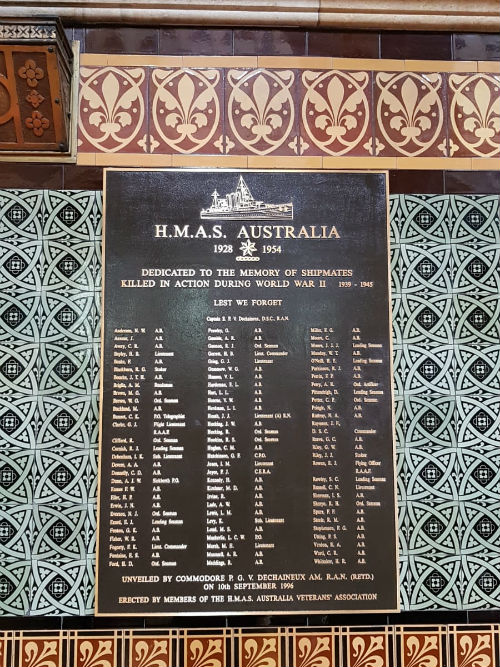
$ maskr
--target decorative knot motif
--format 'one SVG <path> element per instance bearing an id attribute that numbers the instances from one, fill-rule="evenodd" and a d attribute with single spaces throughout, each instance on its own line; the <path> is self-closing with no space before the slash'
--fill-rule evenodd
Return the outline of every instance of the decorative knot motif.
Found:
<path id="1" fill-rule="evenodd" d="M 38 85 L 38 81 L 44 77 L 44 71 L 39 67 L 37 67 L 35 61 L 29 58 L 22 67 L 18 71 L 19 76 L 23 79 L 26 79 L 28 85 L 32 88 L 36 87 Z"/>
<path id="2" fill-rule="evenodd" d="M 50 125 L 50 121 L 45 117 L 38 111 L 32 111 L 31 117 L 25 118 L 25 126 L 32 130 L 35 136 L 40 137 L 44 134 L 44 132 Z"/>

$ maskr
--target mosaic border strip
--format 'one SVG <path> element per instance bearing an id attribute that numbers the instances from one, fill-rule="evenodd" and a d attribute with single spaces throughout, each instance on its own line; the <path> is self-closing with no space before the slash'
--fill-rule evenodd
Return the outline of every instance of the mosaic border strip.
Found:
<path id="1" fill-rule="evenodd" d="M 394 667 L 415 667 L 423 665 L 437 667 L 497 667 L 499 656 L 500 625 L 404 626 L 395 625 L 370 628 L 345 626 L 305 627 L 278 627 L 264 630 L 257 628 L 120 630 L 89 630 L 34 632 L 0 632 L 0 667 L 191 667 L 328 667 L 381 667 L 389 664 Z"/>
<path id="2" fill-rule="evenodd" d="M 81 57 L 80 80 L 78 163 L 101 166 L 201 166 L 246 168 L 320 168 L 461 169 L 497 169 L 500 152 L 500 113 L 495 102 L 500 92 L 500 63 L 264 56 L 252 57 L 138 56 L 88 54 Z"/>

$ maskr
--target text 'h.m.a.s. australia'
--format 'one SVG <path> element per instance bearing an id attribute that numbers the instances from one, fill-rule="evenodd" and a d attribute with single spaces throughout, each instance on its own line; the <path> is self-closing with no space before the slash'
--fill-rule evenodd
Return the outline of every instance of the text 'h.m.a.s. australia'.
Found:
<path id="1" fill-rule="evenodd" d="M 240 225 L 235 238 L 250 239 L 309 239 L 313 240 L 330 239 L 339 239 L 340 235 L 335 225 L 306 225 L 280 224 L 294 219 L 293 202 L 275 204 L 257 200 L 252 195 L 241 174 L 236 189 L 223 197 L 215 190 L 212 195 L 212 202 L 210 206 L 201 210 L 199 219 L 206 220 L 223 221 L 227 220 L 236 221 L 268 221 L 276 224 Z M 215 224 L 211 226 L 184 224 L 155 224 L 154 229 L 154 237 L 159 238 L 216 239 L 225 238 L 227 229 L 220 224 Z"/>

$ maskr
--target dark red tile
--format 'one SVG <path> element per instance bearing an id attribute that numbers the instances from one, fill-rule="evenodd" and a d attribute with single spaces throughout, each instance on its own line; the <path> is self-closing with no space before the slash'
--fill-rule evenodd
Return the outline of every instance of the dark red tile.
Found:
<path id="1" fill-rule="evenodd" d="M 380 56 L 383 58 L 429 60 L 448 60 L 452 58 L 451 38 L 451 34 L 447 33 L 427 33 L 393 32 L 382 32 L 381 39 Z"/>
<path id="2" fill-rule="evenodd" d="M 500 33 L 475 34 L 464 33 L 453 35 L 453 60 L 500 60 Z"/>
<path id="3" fill-rule="evenodd" d="M 371 111 L 373 107 L 372 71 L 306 70 L 301 73 L 300 82 L 301 86 L 302 110 L 300 117 L 300 153 L 304 155 L 327 155 L 340 156 L 344 155 L 366 157 L 373 155 L 373 140 Z"/>
<path id="4" fill-rule="evenodd" d="M 445 194 L 496 194 L 500 193 L 500 171 L 444 171 L 445 181 Z"/>
<path id="5" fill-rule="evenodd" d="M 322 31 L 311 31 L 308 35 L 308 56 L 326 56 L 357 58 L 379 58 L 380 41 L 380 37 L 379 33 L 373 32 L 344 32 Z"/>
<path id="6" fill-rule="evenodd" d="M 101 28 L 86 28 L 85 44 L 87 53 L 109 53 L 132 54 L 158 54 L 158 29 L 152 28 L 130 27 L 119 27 L 113 28 L 109 27 Z"/>
<path id="7" fill-rule="evenodd" d="M 61 189 L 63 186 L 63 169 L 62 165 L 51 165 L 41 164 L 37 165 L 26 163 L 0 163 L 0 182 L 3 188 L 24 188 L 47 189 Z"/>
<path id="8" fill-rule="evenodd" d="M 444 172 L 440 170 L 389 170 L 389 190 L 390 194 L 444 194 Z"/>
<path id="9" fill-rule="evenodd" d="M 150 149 L 152 153 L 222 154 L 223 150 L 223 70 L 214 68 L 190 69 L 151 68 L 149 72 L 150 79 L 149 83 Z"/>
<path id="10" fill-rule="evenodd" d="M 74 190 L 78 189 L 101 190 L 103 189 L 103 169 L 99 167 L 82 166 L 72 165 L 64 165 L 64 177 L 63 188 Z"/>
<path id="11" fill-rule="evenodd" d="M 306 32 L 297 30 L 265 30 L 239 29 L 234 31 L 233 37 L 234 41 L 234 55 L 281 55 L 285 56 L 289 55 L 304 56 L 306 53 Z"/>
<path id="12" fill-rule="evenodd" d="M 207 29 L 197 28 L 161 28 L 159 35 L 159 53 L 167 55 L 214 55 L 227 56 L 232 55 L 232 30 L 228 28 L 211 28 Z"/>
<path id="13" fill-rule="evenodd" d="M 374 91 L 376 114 L 375 143 L 375 154 L 379 156 L 434 157 L 445 157 L 447 153 L 445 104 L 446 94 L 446 80 L 440 73 L 396 72 L 376 72 Z"/>

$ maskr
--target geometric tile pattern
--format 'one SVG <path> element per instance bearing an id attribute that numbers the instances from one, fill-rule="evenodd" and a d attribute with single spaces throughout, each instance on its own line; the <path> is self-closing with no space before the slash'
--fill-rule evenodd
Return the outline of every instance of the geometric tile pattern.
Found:
<path id="1" fill-rule="evenodd" d="M 101 192 L 31 191 L 0 191 L 0 603 L 0 613 L 10 615 L 83 615 L 92 613 L 98 430 L 98 394 L 99 312 L 97 308 L 100 286 Z M 42 654 L 30 653 L 29 664 L 38 664 Z M 59 664 L 53 654 L 46 654 L 45 661 Z"/>
<path id="2" fill-rule="evenodd" d="M 80 67 L 79 137 L 78 154 L 101 154 L 101 163 L 107 162 L 103 154 L 136 154 L 135 162 L 143 155 L 314 156 L 380 158 L 492 158 L 500 157 L 500 113 L 496 101 L 500 93 L 500 75 L 492 73 L 406 72 L 404 61 L 387 61 L 387 72 L 369 69 L 369 61 L 352 62 L 352 68 L 298 66 L 293 58 L 283 59 L 277 67 L 243 64 L 237 57 L 219 60 L 219 67 L 208 67 L 202 62 L 196 67 L 172 65 L 156 66 L 144 60 L 135 61 L 139 66 L 130 67 L 118 63 Z M 91 56 L 97 63 L 105 57 Z M 378 61 L 377 70 L 385 61 Z"/>
<path id="3" fill-rule="evenodd" d="M 498 196 L 399 195 L 390 197 L 393 309 L 394 373 L 397 449 L 401 600 L 403 610 L 470 610 L 500 607 L 500 337 L 499 333 L 500 235 Z M 92 615 L 94 599 L 99 374 L 101 197 L 99 192 L 33 191 L 0 191 L 0 615 Z M 396 664 L 400 665 L 441 664 L 447 654 L 444 629 L 383 629 L 376 634 L 336 628 L 315 632 L 288 628 L 272 636 L 228 629 L 217 635 L 174 631 L 170 634 L 57 635 L 47 648 L 46 664 L 91 664 L 96 651 L 104 651 L 98 660 L 113 667 L 117 654 L 124 664 L 183 665 L 267 664 L 328 665 Z M 150 90 L 150 95 L 174 107 L 185 94 L 190 99 L 191 121 L 201 103 L 191 97 L 189 81 L 170 74 L 155 74 L 161 92 Z M 232 103 L 252 114 L 250 100 L 272 80 L 238 70 L 231 75 L 237 88 Z M 347 86 L 347 80 L 323 75 L 307 79 L 311 104 L 326 104 L 329 87 Z M 466 634 L 450 643 L 448 652 L 467 665 L 480 647 L 479 635 Z M 208 70 L 198 82 L 208 108 L 224 116 L 213 97 L 219 94 L 218 70 Z M 32 637 L 27 659 L 22 637 L 9 636 L 10 648 L 27 665 L 44 648 Z M 279 73 L 272 113 L 290 102 L 291 73 Z M 254 141 L 242 123 L 231 130 L 234 143 Z M 284 126 L 276 124 L 276 134 L 267 134 L 254 142 L 256 147 L 277 139 Z M 184 149 L 200 135 L 184 136 Z M 495 629 L 489 645 L 491 649 L 499 634 Z M 166 91 L 174 90 L 177 103 Z M 174 141 L 167 133 L 162 142 Z M 114 140 L 122 136 L 115 127 Z"/>
<path id="4" fill-rule="evenodd" d="M 400 407 L 397 417 L 401 542 L 401 603 L 404 610 L 499 608 L 500 604 L 500 231 L 498 196 L 401 195 L 391 197 L 394 307 L 393 317 L 396 403 Z"/>
<path id="5" fill-rule="evenodd" d="M 13 667 L 270 667 L 381 667 L 388 665 L 395 667 L 498 667 L 500 625 L 401 626 L 388 625 L 369 629 L 344 626 L 275 627 L 266 629 L 213 628 L 209 630 L 189 629 L 41 631 L 0 633 L 0 665 Z"/>

